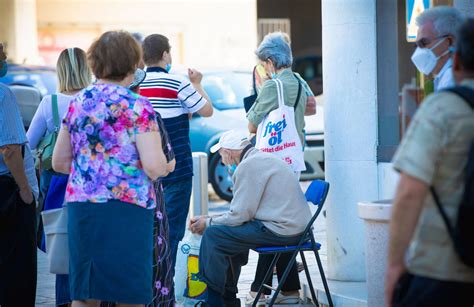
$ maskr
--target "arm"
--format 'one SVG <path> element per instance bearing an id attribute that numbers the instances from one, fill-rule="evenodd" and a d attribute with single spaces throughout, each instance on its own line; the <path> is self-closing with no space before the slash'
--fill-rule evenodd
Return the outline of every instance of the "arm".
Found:
<path id="1" fill-rule="evenodd" d="M 209 117 L 213 115 L 213 105 L 212 107 L 211 101 L 209 97 L 205 91 L 202 87 L 201 84 L 193 84 L 193 85 L 198 92 L 200 94 L 201 94 L 206 101 L 205 105 L 197 112 L 198 114 L 204 117 Z"/>
<path id="2" fill-rule="evenodd" d="M 16 144 L 11 144 L 0 147 L 0 152 L 3 156 L 4 161 L 7 167 L 11 173 L 16 183 L 19 187 L 20 191 L 20 196 L 25 203 L 30 204 L 33 202 L 33 195 L 30 187 L 24 170 L 24 166 L 22 154 L 22 145 Z"/>
<path id="3" fill-rule="evenodd" d="M 156 118 L 158 126 L 161 136 L 161 143 L 164 155 L 165 155 L 167 164 L 166 165 L 166 175 L 174 171 L 176 163 L 174 151 L 173 151 L 169 137 L 165 126 L 160 114 L 157 111 L 156 116 Z"/>
<path id="4" fill-rule="evenodd" d="M 153 132 L 148 132 L 137 134 L 136 139 L 136 144 L 137 148 L 143 168 L 145 172 L 150 179 L 155 180 L 159 177 L 165 176 L 167 174 L 166 169 L 166 158 L 163 152 L 161 145 L 161 139 L 160 135 L 158 131 L 151 131 Z"/>
<path id="5" fill-rule="evenodd" d="M 404 258 L 410 242 L 413 236 L 424 202 L 429 190 L 429 185 L 420 180 L 402 172 L 392 209 L 392 213 L 390 223 L 390 229 L 388 263 L 386 284 L 387 288 L 386 294 L 387 298 L 387 302 L 391 301 L 393 294 L 393 290 L 396 283 L 405 270 Z"/>
<path id="6" fill-rule="evenodd" d="M 253 123 L 249 122 L 248 125 L 248 129 L 250 133 L 255 133 L 257 132 L 257 128 Z"/>
<path id="7" fill-rule="evenodd" d="M 299 74 L 300 73 L 295 73 L 296 76 L 299 80 L 300 81 L 307 96 L 307 99 L 305 109 L 305 116 L 312 115 L 316 114 L 317 111 L 316 106 L 316 101 L 315 96 L 311 89 L 307 83 Z"/>
<path id="8" fill-rule="evenodd" d="M 171 160 L 171 161 L 167 163 L 166 170 L 168 174 L 174 171 L 175 169 L 176 163 L 176 159 L 175 159 Z"/>
<path id="9" fill-rule="evenodd" d="M 53 169 L 57 172 L 66 174 L 70 173 L 71 166 L 73 158 L 72 151 L 71 143 L 70 134 L 66 128 L 60 129 L 60 131 L 54 148 L 52 162 Z"/>
<path id="10" fill-rule="evenodd" d="M 195 97 L 189 102 L 191 105 L 191 110 L 194 105 L 194 101 L 196 101 L 199 99 L 203 99 L 207 102 L 203 105 L 199 106 L 198 114 L 204 117 L 210 117 L 214 111 L 212 107 L 211 99 L 209 97 L 206 92 L 202 87 L 201 83 L 202 79 L 202 73 L 194 69 L 188 69 L 188 75 L 191 82 L 192 86 L 197 93 L 199 93 L 200 97 Z"/>
<path id="11" fill-rule="evenodd" d="M 35 113 L 31 122 L 28 130 L 26 133 L 31 149 L 35 150 L 43 137 L 46 134 L 47 128 L 46 118 L 44 117 L 43 106 L 47 102 L 47 98 L 49 97 L 49 103 L 51 103 L 51 95 L 44 97 Z"/>

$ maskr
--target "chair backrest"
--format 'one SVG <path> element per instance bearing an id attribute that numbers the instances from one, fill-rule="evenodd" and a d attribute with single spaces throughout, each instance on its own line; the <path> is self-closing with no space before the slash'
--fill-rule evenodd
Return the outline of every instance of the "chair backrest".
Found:
<path id="1" fill-rule="evenodd" d="M 308 202 L 310 202 L 317 206 L 322 206 L 324 203 L 328 193 L 329 189 L 329 183 L 325 181 L 321 180 L 314 180 L 307 189 L 305 196 Z"/>
<path id="2" fill-rule="evenodd" d="M 325 181 L 321 180 L 314 180 L 310 185 L 307 190 L 305 194 L 306 200 L 312 203 L 318 207 L 316 211 L 310 220 L 304 231 L 301 239 L 298 245 L 299 246 L 305 242 L 309 236 L 314 244 L 314 236 L 311 230 L 312 226 L 322 210 L 325 201 L 328 194 L 329 188 L 329 183 Z"/>

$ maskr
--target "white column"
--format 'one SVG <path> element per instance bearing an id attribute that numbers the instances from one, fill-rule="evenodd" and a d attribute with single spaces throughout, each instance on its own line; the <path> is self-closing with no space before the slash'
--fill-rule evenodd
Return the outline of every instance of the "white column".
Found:
<path id="1" fill-rule="evenodd" d="M 325 112 L 325 140 L 326 178 L 331 185 L 328 201 L 325 206 L 327 211 L 328 278 L 349 281 L 365 281 L 364 232 L 363 224 L 357 213 L 357 203 L 362 200 L 373 200 L 378 198 L 378 176 L 376 155 L 377 145 L 377 64 L 376 37 L 376 0 L 322 0 L 322 23 L 323 69 Z"/>

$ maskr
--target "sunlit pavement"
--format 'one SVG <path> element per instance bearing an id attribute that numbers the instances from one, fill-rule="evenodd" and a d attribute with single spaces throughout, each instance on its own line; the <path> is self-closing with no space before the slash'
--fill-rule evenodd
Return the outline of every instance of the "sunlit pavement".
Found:
<path id="1" fill-rule="evenodd" d="M 36 306 L 55 306 L 55 275 L 48 273 L 47 259 L 44 253 L 38 251 L 38 281 L 36 301 Z M 251 251 L 249 257 L 249 262 L 242 270 L 239 282 L 239 295 L 243 304 L 246 294 L 250 291 L 250 286 L 253 280 L 258 256 L 255 252 Z M 314 231 L 316 240 L 322 244 L 320 253 L 324 268 L 326 266 L 326 245 L 325 222 L 324 215 L 321 215 L 315 224 Z M 222 212 L 228 209 L 228 203 L 217 198 L 212 192 L 209 198 L 209 214 L 213 214 Z M 314 256 L 308 253 L 306 257 L 314 284 L 321 284 L 316 263 Z M 300 277 L 302 284 L 306 284 L 305 274 L 301 272 Z M 304 192 L 310 182 L 302 182 L 301 185 Z"/>

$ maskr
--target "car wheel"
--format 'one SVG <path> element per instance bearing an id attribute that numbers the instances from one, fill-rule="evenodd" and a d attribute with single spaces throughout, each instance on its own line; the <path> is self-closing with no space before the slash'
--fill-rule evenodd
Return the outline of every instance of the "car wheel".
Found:
<path id="1" fill-rule="evenodd" d="M 231 177 L 228 172 L 226 166 L 222 162 L 221 156 L 218 154 L 214 154 L 210 160 L 210 165 L 209 174 L 210 182 L 214 190 L 219 197 L 227 201 L 231 201 L 232 197 L 233 197 L 232 190 L 233 185 Z"/>

